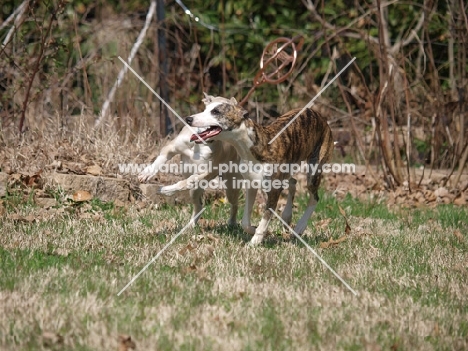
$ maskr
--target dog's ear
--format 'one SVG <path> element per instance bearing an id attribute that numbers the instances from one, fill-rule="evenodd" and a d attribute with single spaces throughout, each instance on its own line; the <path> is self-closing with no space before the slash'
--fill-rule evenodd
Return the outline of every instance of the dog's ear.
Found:
<path id="1" fill-rule="evenodd" d="M 237 105 L 238 104 L 236 99 L 233 97 L 230 99 L 230 103 L 233 105 Z"/>
<path id="2" fill-rule="evenodd" d="M 241 112 L 244 119 L 247 119 L 248 117 L 248 111 L 242 108 L 240 108 L 240 112 Z"/>
<path id="3" fill-rule="evenodd" d="M 213 99 L 213 96 L 208 95 L 206 92 L 203 92 L 203 93 L 205 97 L 202 101 L 205 105 L 207 105 L 211 103 Z"/>

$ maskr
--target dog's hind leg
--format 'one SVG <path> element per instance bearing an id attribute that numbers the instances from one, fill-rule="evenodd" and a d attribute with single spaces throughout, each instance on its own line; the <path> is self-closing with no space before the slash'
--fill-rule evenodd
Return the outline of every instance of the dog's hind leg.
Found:
<path id="1" fill-rule="evenodd" d="M 307 186 L 309 193 L 309 199 L 307 207 L 304 213 L 297 223 L 295 229 L 294 229 L 297 234 L 301 235 L 307 227 L 308 221 L 314 211 L 319 200 L 318 191 L 321 182 L 323 165 L 330 159 L 334 144 L 331 132 L 328 127 L 324 132 L 322 141 L 317 146 L 308 159 L 309 165 L 309 171 L 307 175 Z"/>
<path id="2" fill-rule="evenodd" d="M 190 189 L 190 195 L 192 202 L 194 206 L 193 207 L 192 216 L 190 222 L 190 226 L 194 227 L 198 221 L 199 217 L 195 219 L 195 216 L 201 211 L 203 206 L 202 199 L 204 191 L 204 189 L 200 188 Z"/>
<path id="3" fill-rule="evenodd" d="M 311 193 L 310 194 L 309 201 L 306 209 L 302 217 L 300 218 L 295 227 L 294 230 L 298 235 L 301 235 L 307 227 L 308 221 L 311 216 L 315 210 L 316 206 L 318 202 L 318 194 L 317 196 Z"/>
<path id="4" fill-rule="evenodd" d="M 292 213 L 293 203 L 296 191 L 296 183 L 297 183 L 296 179 L 290 177 L 289 182 L 288 195 L 287 202 L 281 216 L 284 221 L 289 225 L 291 223 L 292 217 Z"/>
<path id="5" fill-rule="evenodd" d="M 171 196 L 180 191 L 192 189 L 197 188 L 198 182 L 208 177 L 210 175 L 209 171 L 201 174 L 193 174 L 188 178 L 171 185 L 161 187 L 158 192 L 166 196 Z"/>
<path id="6" fill-rule="evenodd" d="M 256 228 L 252 226 L 251 225 L 251 215 L 255 201 L 257 192 L 257 189 L 252 187 L 248 187 L 245 192 L 246 195 L 244 211 L 242 221 L 242 227 L 244 231 L 251 235 L 255 234 Z"/>
<path id="7" fill-rule="evenodd" d="M 277 204 L 281 193 L 281 189 L 271 189 L 271 191 L 267 193 L 268 198 L 267 200 L 266 207 L 261 220 L 258 226 L 255 231 L 255 235 L 253 237 L 250 242 L 251 245 L 255 245 L 260 244 L 263 240 L 267 232 L 267 228 L 270 221 L 272 214 L 270 209 L 276 210 Z"/>
<path id="8" fill-rule="evenodd" d="M 309 193 L 309 199 L 307 207 L 303 215 L 296 225 L 295 232 L 300 235 L 303 233 L 307 226 L 308 221 L 314 211 L 319 200 L 318 191 L 321 182 L 322 176 L 323 165 L 330 160 L 334 144 L 331 132 L 329 128 L 324 130 L 323 139 L 319 147 L 315 149 L 309 160 L 309 165 L 314 166 L 318 166 L 312 171 L 310 167 L 307 176 L 307 186 Z"/>
<path id="9" fill-rule="evenodd" d="M 232 177 L 227 177 L 228 179 L 226 187 L 226 196 L 230 204 L 230 217 L 228 223 L 229 226 L 235 226 L 237 222 L 238 202 L 239 197 L 240 189 L 233 184 L 233 180 Z"/>
<path id="10" fill-rule="evenodd" d="M 318 191 L 320 184 L 322 176 L 321 171 L 322 170 L 321 165 L 323 164 L 319 164 L 319 169 L 318 167 L 312 175 L 310 169 L 307 175 L 307 187 L 309 194 L 309 200 L 306 209 L 304 213 L 297 223 L 294 229 L 295 232 L 300 235 L 303 233 L 307 226 L 309 219 L 315 210 L 317 204 L 319 200 Z M 313 158 L 309 164 L 314 164 L 314 160 Z"/>

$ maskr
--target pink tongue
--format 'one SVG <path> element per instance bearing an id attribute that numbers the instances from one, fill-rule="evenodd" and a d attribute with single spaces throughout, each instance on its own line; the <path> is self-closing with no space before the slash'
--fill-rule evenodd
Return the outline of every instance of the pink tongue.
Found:
<path id="1" fill-rule="evenodd" d="M 190 141 L 195 141 L 200 143 L 199 137 L 204 140 L 205 140 L 214 136 L 220 133 L 223 130 L 219 127 L 213 127 L 201 133 L 197 134 L 193 134 L 190 139 Z"/>

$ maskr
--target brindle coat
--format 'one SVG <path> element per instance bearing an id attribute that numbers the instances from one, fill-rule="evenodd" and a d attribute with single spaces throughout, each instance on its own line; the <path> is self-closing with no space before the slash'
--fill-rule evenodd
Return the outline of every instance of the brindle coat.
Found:
<path id="1" fill-rule="evenodd" d="M 246 111 L 236 104 L 214 102 L 207 106 L 204 112 L 186 118 L 187 123 L 194 127 L 207 127 L 214 126 L 219 127 L 223 130 L 211 139 L 225 141 L 233 145 L 243 160 L 267 164 L 298 164 L 302 161 L 319 165 L 319 171 L 314 174 L 308 173 L 307 180 L 307 186 L 310 196 L 307 209 L 295 227 L 295 231 L 300 235 L 305 230 L 307 223 L 319 200 L 318 191 L 322 176 L 320 172 L 321 166 L 329 161 L 334 147 L 331 130 L 326 119 L 313 109 L 307 109 L 294 119 L 300 109 L 293 110 L 278 118 L 269 125 L 263 126 L 246 117 Z M 251 243 L 256 244 L 260 243 L 266 233 L 267 226 L 272 214 L 269 208 L 275 209 L 282 189 L 273 189 L 268 193 L 267 205 L 260 224 L 255 230 Z M 252 232 L 253 228 L 244 216 L 242 224 L 246 232 Z M 246 211 L 250 217 L 253 200 L 249 197 L 246 202 Z M 271 176 L 271 180 L 282 179 L 289 175 L 279 172 Z M 289 223 L 292 213 L 283 214 L 283 218 Z M 268 143 L 285 127 L 284 131 L 270 144 Z M 294 196 L 295 187 L 289 191 Z M 294 187 L 295 181 L 291 180 L 290 184 Z M 293 123 L 287 126 L 290 121 Z"/>

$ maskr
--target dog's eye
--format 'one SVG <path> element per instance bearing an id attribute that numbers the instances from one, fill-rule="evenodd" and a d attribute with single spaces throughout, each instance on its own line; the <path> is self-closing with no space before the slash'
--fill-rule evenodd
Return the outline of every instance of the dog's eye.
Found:
<path id="1" fill-rule="evenodd" d="M 220 112 L 218 108 L 215 108 L 210 112 L 214 115 L 220 115 Z"/>

